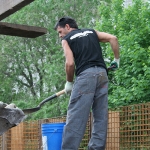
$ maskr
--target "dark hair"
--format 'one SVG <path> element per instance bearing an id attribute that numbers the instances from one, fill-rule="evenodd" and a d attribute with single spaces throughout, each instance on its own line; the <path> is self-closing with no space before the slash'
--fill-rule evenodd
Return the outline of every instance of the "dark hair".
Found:
<path id="1" fill-rule="evenodd" d="M 58 27 L 59 26 L 63 28 L 64 28 L 66 24 L 70 24 L 68 25 L 72 28 L 74 28 L 78 29 L 78 26 L 76 22 L 73 18 L 69 17 L 63 17 L 59 19 L 54 28 L 56 31 Z"/>

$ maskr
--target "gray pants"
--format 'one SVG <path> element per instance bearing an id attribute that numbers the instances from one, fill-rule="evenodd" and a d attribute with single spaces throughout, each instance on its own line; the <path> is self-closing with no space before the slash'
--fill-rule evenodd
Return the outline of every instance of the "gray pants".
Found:
<path id="1" fill-rule="evenodd" d="M 72 92 L 69 103 L 67 115 L 66 125 L 64 129 L 63 136 L 62 146 L 62 150 L 78 150 L 81 141 L 84 135 L 85 130 L 91 108 L 92 108 L 92 110 L 94 121 L 93 119 L 92 135 L 88 145 L 88 150 L 104 150 L 105 148 L 107 133 L 108 108 L 108 79 L 107 74 L 105 69 L 101 67 L 92 67 L 84 71 L 78 76 L 76 78 Z"/>

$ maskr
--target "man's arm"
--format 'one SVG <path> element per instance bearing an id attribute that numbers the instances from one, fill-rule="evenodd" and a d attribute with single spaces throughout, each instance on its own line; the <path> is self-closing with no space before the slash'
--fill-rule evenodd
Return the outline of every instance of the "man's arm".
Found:
<path id="1" fill-rule="evenodd" d="M 116 36 L 103 32 L 96 31 L 98 38 L 100 42 L 109 42 L 113 51 L 114 55 L 115 58 L 118 59 L 119 59 L 119 46 L 118 41 L 116 37 Z"/>
<path id="2" fill-rule="evenodd" d="M 66 40 L 62 40 L 62 47 L 63 47 L 66 60 L 65 64 L 66 76 L 66 80 L 70 82 L 73 82 L 74 72 L 75 69 L 74 60 L 73 54 L 69 46 L 67 41 Z"/>

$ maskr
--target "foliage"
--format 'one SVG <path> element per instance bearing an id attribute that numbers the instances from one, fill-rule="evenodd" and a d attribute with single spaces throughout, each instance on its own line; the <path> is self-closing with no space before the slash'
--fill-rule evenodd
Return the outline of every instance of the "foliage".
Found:
<path id="1" fill-rule="evenodd" d="M 149 80 L 150 76 L 150 22 L 150 4 L 142 1 L 143 0 L 133 0 L 133 4 L 127 7 L 124 7 L 123 0 L 112 0 L 111 5 L 104 3 L 99 7 L 99 11 L 101 18 L 101 20 L 97 22 L 96 28 L 101 31 L 108 32 L 117 36 L 119 41 L 120 46 L 121 58 L 121 64 L 119 70 L 113 73 L 109 74 L 110 83 L 109 94 L 109 105 L 111 108 L 122 105 L 127 105 L 137 103 L 143 103 L 149 101 L 150 94 L 149 89 L 150 91 L 150 84 Z M 113 59 L 113 55 L 110 51 L 110 47 L 111 46 L 107 45 L 102 47 L 105 49 L 105 57 Z"/>
<path id="2" fill-rule="evenodd" d="M 65 81 L 64 60 L 63 52 L 61 46 L 60 40 L 56 32 L 52 29 L 58 19 L 63 16 L 70 16 L 75 18 L 80 28 L 91 28 L 95 27 L 95 29 L 113 34 L 117 36 L 119 40 L 121 55 L 121 62 L 119 71 L 109 73 L 110 84 L 109 93 L 109 106 L 112 108 L 117 106 L 145 102 L 149 101 L 149 88 L 150 84 L 149 80 L 150 76 L 150 35 L 150 5 L 139 0 L 134 0 L 132 5 L 128 7 L 124 7 L 123 0 L 109 0 L 105 1 L 93 0 L 67 0 L 63 1 L 59 0 L 56 1 L 52 0 L 37 0 L 4 20 L 6 22 L 29 25 L 44 27 L 48 29 L 48 31 L 46 35 L 33 39 L 17 37 L 4 36 L 0 35 L 0 43 L 1 47 L 0 52 L 0 68 L 1 72 L 0 79 L 0 100 L 9 103 L 14 102 L 19 108 L 29 108 L 36 107 L 42 100 L 51 95 L 64 88 Z M 69 97 L 68 95 L 64 95 L 44 105 L 41 110 L 28 117 L 28 119 L 37 119 L 66 114 L 67 106 Z M 102 44 L 104 57 L 113 60 L 113 54 L 109 44 Z"/>
<path id="3" fill-rule="evenodd" d="M 60 90 L 62 90 L 66 81 L 65 77 L 64 64 L 64 59 L 63 52 L 61 48 L 61 44 L 57 34 L 53 28 L 56 22 L 60 17 L 65 16 L 70 16 L 76 19 L 80 27 L 93 27 L 95 24 L 95 19 L 98 17 L 97 12 L 97 7 L 99 4 L 99 0 L 67 0 L 63 1 L 59 0 L 56 1 L 52 0 L 37 0 L 17 12 L 4 20 L 4 21 L 12 23 L 44 27 L 48 29 L 48 33 L 46 35 L 33 39 L 17 37 L 4 36 L 0 35 L 1 54 L 2 52 L 1 67 L 0 65 L 1 71 L 0 82 L 2 86 L 0 90 L 3 93 L 0 95 L 1 101 L 9 103 L 14 102 L 19 108 L 30 108 L 35 107 L 44 99 Z M 44 105 L 41 110 L 34 114 L 28 117 L 31 119 L 35 119 L 44 118 L 56 115 L 62 115 L 66 114 L 68 100 L 70 96 L 65 95 Z"/>

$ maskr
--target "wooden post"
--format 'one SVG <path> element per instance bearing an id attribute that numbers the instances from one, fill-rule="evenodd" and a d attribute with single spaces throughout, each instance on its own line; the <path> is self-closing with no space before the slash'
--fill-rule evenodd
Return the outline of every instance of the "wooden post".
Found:
<path id="1" fill-rule="evenodd" d="M 119 150 L 119 141 L 120 127 L 120 123 L 119 112 L 111 111 L 109 111 L 108 120 L 108 126 L 107 139 L 106 150 Z"/>
<path id="2" fill-rule="evenodd" d="M 1 146 L 2 150 L 7 150 L 7 146 L 6 141 L 7 143 L 6 133 L 5 133 L 1 136 L 2 140 L 2 148 Z"/>

